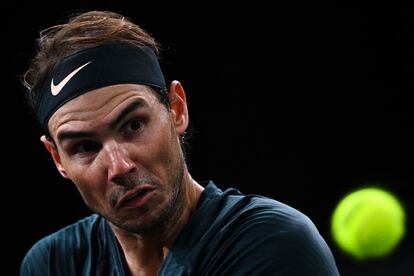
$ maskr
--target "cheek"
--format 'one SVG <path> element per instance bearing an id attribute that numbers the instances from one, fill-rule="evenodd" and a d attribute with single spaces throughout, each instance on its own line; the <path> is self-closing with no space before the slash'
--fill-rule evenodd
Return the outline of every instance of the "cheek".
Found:
<path id="1" fill-rule="evenodd" d="M 181 166 L 184 161 L 181 151 L 181 147 L 177 137 L 174 130 L 172 128 L 169 133 L 164 133 L 162 141 L 157 148 L 156 154 L 153 155 L 157 158 L 156 162 L 159 166 L 161 171 L 160 175 L 164 181 L 170 182 L 173 175 L 177 174 L 181 170 Z"/>
<path id="2" fill-rule="evenodd" d="M 173 160 L 178 157 L 176 156 L 177 140 L 174 130 L 167 127 L 163 128 L 165 129 L 160 130 L 157 139 L 153 139 L 150 147 L 148 147 L 151 153 L 149 157 L 154 159 L 156 164 L 160 164 L 163 166 L 168 165 L 177 160 Z M 179 148 L 179 143 L 178 146 Z"/>
<path id="3" fill-rule="evenodd" d="M 73 182 L 74 182 L 78 189 L 82 191 L 92 189 L 92 188 L 97 189 L 100 185 L 98 184 L 102 182 L 104 175 L 103 171 L 98 168 L 102 165 L 98 156 L 94 161 L 90 163 L 88 162 L 84 162 L 76 160 L 65 160 L 61 163 L 64 165 L 68 178 Z"/>
<path id="4" fill-rule="evenodd" d="M 85 202 L 89 207 L 94 208 L 101 199 L 105 194 L 104 185 L 101 184 L 105 182 L 103 182 L 98 173 L 91 170 L 80 167 L 72 167 L 71 169 L 67 170 L 67 174 L 69 178 L 75 185 Z"/>
<path id="5" fill-rule="evenodd" d="M 105 211 L 108 207 L 106 202 L 107 202 L 105 194 L 105 191 L 100 189 L 99 185 L 95 185 L 96 183 L 91 182 L 73 181 L 81 196 L 86 205 L 92 210 L 99 213 L 104 213 Z"/>

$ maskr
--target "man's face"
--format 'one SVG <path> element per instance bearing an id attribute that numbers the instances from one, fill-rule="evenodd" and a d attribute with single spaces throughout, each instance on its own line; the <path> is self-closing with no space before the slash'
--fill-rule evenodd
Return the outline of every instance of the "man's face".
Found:
<path id="1" fill-rule="evenodd" d="M 184 160 L 179 141 L 179 132 L 176 127 L 174 116 L 176 112 L 169 112 L 148 87 L 141 85 L 123 84 L 101 88 L 82 95 L 63 105 L 52 117 L 49 122 L 49 129 L 57 149 L 49 149 L 61 174 L 74 182 L 88 206 L 122 229 L 137 233 L 143 233 L 161 228 L 180 210 L 183 199 L 183 188 Z"/>

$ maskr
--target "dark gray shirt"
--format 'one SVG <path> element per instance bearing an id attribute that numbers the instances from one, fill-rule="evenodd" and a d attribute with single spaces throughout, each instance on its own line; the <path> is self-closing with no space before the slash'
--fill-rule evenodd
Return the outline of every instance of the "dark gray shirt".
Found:
<path id="1" fill-rule="evenodd" d="M 209 182 L 201 196 L 196 210 L 175 241 L 157 275 L 221 275 L 287 275 L 328 276 L 339 275 L 332 253 L 314 225 L 307 216 L 288 206 L 272 199 L 256 195 L 243 195 L 235 189 L 227 189 L 224 193 L 215 186 L 213 182 Z M 99 215 L 94 214 L 42 239 L 33 246 L 23 260 L 20 275 L 124 275 L 123 263 L 118 243 L 107 221 Z"/>

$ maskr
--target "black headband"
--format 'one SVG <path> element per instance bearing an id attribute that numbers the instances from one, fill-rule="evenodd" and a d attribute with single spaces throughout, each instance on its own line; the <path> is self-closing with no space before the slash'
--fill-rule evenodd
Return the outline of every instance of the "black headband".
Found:
<path id="1" fill-rule="evenodd" d="M 42 95 L 37 112 L 38 118 L 43 128 L 47 133 L 47 125 L 50 118 L 59 108 L 67 102 L 89 91 L 111 85 L 128 83 L 148 85 L 160 91 L 166 91 L 166 84 L 156 55 L 153 50 L 149 47 L 123 43 L 124 44 L 106 44 L 80 51 L 63 59 L 62 61 L 55 65 L 52 71 L 46 78 L 41 87 Z"/>

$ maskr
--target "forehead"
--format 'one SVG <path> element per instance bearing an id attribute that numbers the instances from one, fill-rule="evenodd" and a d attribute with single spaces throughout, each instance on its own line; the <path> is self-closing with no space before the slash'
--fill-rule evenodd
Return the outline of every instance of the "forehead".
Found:
<path id="1" fill-rule="evenodd" d="M 60 107 L 52 116 L 48 124 L 51 134 L 56 132 L 58 128 L 71 122 L 86 122 L 91 120 L 102 119 L 129 102 L 135 99 L 139 99 L 150 106 L 160 103 L 153 90 L 147 86 L 138 84 L 121 84 L 119 85 L 113 85 L 93 90 L 86 93 L 69 101 Z"/>

